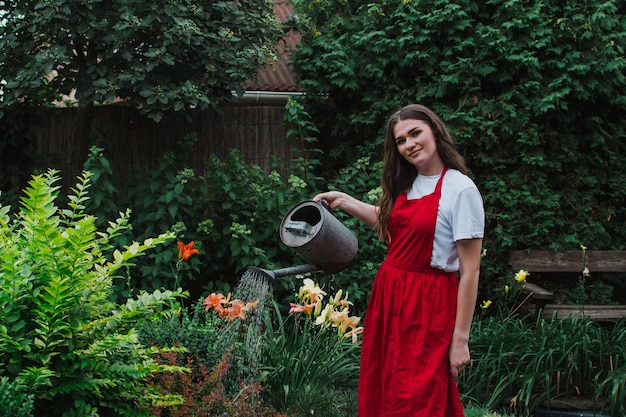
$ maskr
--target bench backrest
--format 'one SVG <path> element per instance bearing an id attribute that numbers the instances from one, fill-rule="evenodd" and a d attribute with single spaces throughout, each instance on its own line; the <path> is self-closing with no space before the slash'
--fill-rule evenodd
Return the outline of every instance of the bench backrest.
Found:
<path id="1" fill-rule="evenodd" d="M 509 263 L 515 270 L 524 269 L 530 272 L 582 272 L 583 266 L 582 250 L 572 251 L 557 252 L 546 250 L 533 250 L 529 251 L 510 251 Z M 590 272 L 626 272 L 626 251 L 590 251 L 586 251 L 588 260 L 587 265 Z"/>

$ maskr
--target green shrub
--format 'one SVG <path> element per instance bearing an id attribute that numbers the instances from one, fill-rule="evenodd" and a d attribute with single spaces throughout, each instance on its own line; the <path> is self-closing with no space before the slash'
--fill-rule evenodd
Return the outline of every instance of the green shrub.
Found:
<path id="1" fill-rule="evenodd" d="M 305 106 L 320 130 L 320 146 L 332 160 L 328 165 L 343 167 L 352 165 L 356 159 L 367 157 L 379 162 L 384 123 L 391 112 L 413 101 L 430 106 L 447 122 L 484 198 L 487 222 L 485 243 L 490 255 L 482 266 L 493 284 L 507 268 L 508 250 L 532 248 L 561 250 L 587 242 L 597 249 L 626 249 L 626 167 L 624 163 L 626 120 L 621 116 L 626 100 L 626 55 L 626 7 L 624 1 L 596 0 L 583 2 L 435 0 L 386 0 L 370 3 L 354 0 L 340 2 L 294 0 L 294 26 L 302 38 L 290 59 L 302 87 L 307 90 Z"/>
<path id="2" fill-rule="evenodd" d="M 208 160 L 205 172 L 198 174 L 184 167 L 184 153 L 164 155 L 157 169 L 136 173 L 134 179 L 125 184 L 123 197 L 116 193 L 115 180 L 102 149 L 94 148 L 85 168 L 96 173 L 101 180 L 93 186 L 96 197 L 89 204 L 89 211 L 104 217 L 120 210 L 110 201 L 119 201 L 118 206 L 129 206 L 136 214 L 130 221 L 133 230 L 118 237 L 115 243 L 125 245 L 133 238 L 141 240 L 155 233 L 173 232 L 179 239 L 195 242 L 203 256 L 190 259 L 179 272 L 181 285 L 191 291 L 194 300 L 207 291 L 229 291 L 236 286 L 238 276 L 249 266 L 272 267 L 296 262 L 295 252 L 289 251 L 280 242 L 278 231 L 282 216 L 297 202 L 312 198 L 314 190 L 296 174 L 280 174 L 284 167 L 276 160 L 269 175 L 256 165 L 245 163 L 238 152 L 233 150 L 224 162 L 213 156 Z M 175 251 L 162 246 L 136 262 L 138 266 L 129 277 L 131 288 L 149 290 L 173 284 L 171 266 L 176 262 Z M 129 297 L 129 290 L 120 280 L 116 293 Z"/>
<path id="3" fill-rule="evenodd" d="M 0 417 L 33 417 L 34 399 L 34 395 L 24 393 L 20 387 L 15 382 L 11 382 L 8 377 L 2 376 L 4 377 L 0 377 Z"/>
<path id="4" fill-rule="evenodd" d="M 196 369 L 192 374 L 163 374 L 155 375 L 152 381 L 163 393 L 180 392 L 184 400 L 182 404 L 167 408 L 157 407 L 151 410 L 156 417 L 195 417 L 203 415 L 241 417 L 285 417 L 263 403 L 263 399 L 261 395 L 262 389 L 261 385 L 257 383 L 241 383 L 233 394 L 226 386 L 226 380 L 230 372 L 230 366 L 234 360 L 232 353 L 228 352 L 209 370 L 201 361 L 191 356 L 186 356 L 186 361 L 174 353 L 163 354 L 162 361 L 172 366 L 183 365 L 190 369 Z"/>
<path id="5" fill-rule="evenodd" d="M 178 397 L 159 394 L 148 385 L 147 378 L 157 372 L 179 372 L 182 368 L 156 364 L 154 355 L 160 350 L 143 346 L 138 339 L 137 322 L 147 317 L 168 315 L 184 294 L 179 291 L 140 292 L 137 297 L 119 305 L 112 301 L 114 281 L 121 270 L 131 268 L 133 260 L 159 245 L 171 240 L 172 235 L 166 234 L 130 244 L 122 249 L 113 248 L 112 241 L 128 226 L 129 212 L 123 213 L 102 232 L 95 227 L 96 219 L 85 212 L 85 203 L 88 198 L 89 173 L 84 173 L 69 196 L 66 209 L 55 205 L 58 197 L 57 172 L 51 170 L 44 175 L 33 176 L 20 201 L 20 210 L 11 216 L 9 207 L 0 208 L 0 309 L 0 373 L 34 396 L 35 414 L 51 416 L 132 416 L 149 415 L 147 407 L 160 402 L 168 403 L 180 401 Z M 110 259 L 105 256 L 105 252 L 113 252 Z"/>
<path id="6" fill-rule="evenodd" d="M 197 231 L 197 226 L 206 210 L 193 199 L 198 196 L 196 175 L 192 170 L 181 168 L 185 155 L 184 151 L 194 139 L 192 135 L 181 141 L 179 154 L 167 153 L 161 157 L 157 168 L 146 171 L 140 170 L 122 187 L 112 171 L 104 149 L 93 147 L 85 164 L 85 170 L 91 173 L 94 179 L 91 191 L 92 198 L 86 203 L 87 210 L 95 215 L 100 226 L 108 218 L 115 215 L 125 207 L 129 207 L 133 214 L 128 221 L 129 227 L 114 237 L 115 246 L 129 245 L 134 240 L 141 241 L 158 234 L 169 233 L 187 241 L 196 241 L 196 246 L 204 253 L 201 236 Z M 200 263 L 196 256 L 181 265 L 181 270 L 174 271 L 172 265 L 176 265 L 177 257 L 174 242 L 169 245 L 161 245 L 135 261 L 137 268 L 120 272 L 127 280 L 118 280 L 115 284 L 115 290 L 118 301 L 134 295 L 135 290 L 152 291 L 159 288 L 172 288 L 175 283 L 174 277 L 187 288 L 194 282 L 194 276 L 199 273 Z"/>
<path id="7" fill-rule="evenodd" d="M 165 318 L 155 318 L 143 321 L 139 327 L 140 340 L 146 345 L 164 348 L 170 346 L 181 346 L 186 352 L 176 354 L 176 359 L 182 367 L 189 360 L 196 364 L 191 369 L 192 375 L 200 374 L 199 364 L 205 367 L 205 371 L 214 369 L 227 356 L 237 358 L 233 361 L 229 360 L 225 367 L 229 371 L 220 376 L 220 383 L 223 387 L 226 395 L 234 395 L 240 390 L 242 381 L 246 383 L 258 380 L 257 363 L 250 364 L 247 357 L 247 347 L 240 331 L 245 328 L 245 323 L 233 322 L 228 322 L 220 318 L 213 312 L 206 312 L 202 302 L 198 302 L 191 308 L 184 307 L 174 314 Z M 184 377 L 164 377 L 163 381 L 180 378 Z"/>
<path id="8" fill-rule="evenodd" d="M 232 346 L 228 345 L 222 346 L 220 339 L 220 333 L 224 326 L 224 322 L 216 316 L 205 312 L 202 303 L 198 301 L 193 309 L 183 308 L 168 317 L 145 320 L 138 326 L 140 339 L 144 344 L 161 347 L 174 346 L 183 346 L 188 354 L 200 360 L 205 365 L 212 368 L 220 359 Z"/>
<path id="9" fill-rule="evenodd" d="M 180 393 L 185 402 L 166 410 L 158 407 L 152 411 L 158 416 L 195 416 L 199 413 L 218 415 L 226 413 L 230 416 L 279 416 L 277 412 L 265 404 L 264 387 L 260 382 L 259 346 L 263 340 L 260 319 L 268 286 L 267 282 L 246 284 L 242 282 L 233 295 L 211 294 L 190 309 L 183 308 L 177 314 L 162 320 L 147 320 L 141 327 L 141 339 L 150 345 L 163 346 L 183 346 L 186 352 L 161 355 L 161 361 L 171 365 L 185 366 L 192 372 L 182 375 L 160 375 L 152 378 L 152 384 L 164 393 Z M 241 310 L 231 307 L 235 304 L 246 306 Z"/>
<path id="10" fill-rule="evenodd" d="M 375 202 L 380 181 L 380 162 L 374 163 L 371 158 L 364 158 L 343 169 L 341 178 L 326 180 L 315 175 L 324 167 L 316 147 L 316 128 L 307 112 L 298 103 L 290 101 L 286 107 L 285 117 L 288 128 L 288 140 L 295 146 L 297 158 L 290 162 L 273 160 L 267 173 L 257 165 L 245 162 L 238 151 L 232 150 L 226 160 L 210 157 L 203 172 L 189 170 L 186 163 L 187 153 L 195 139 L 194 135 L 186 136 L 176 153 L 167 153 L 161 157 L 157 169 L 136 171 L 131 180 L 120 186 L 103 149 L 93 147 L 85 167 L 95 179 L 90 194 L 92 198 L 86 203 L 88 211 L 100 219 L 106 219 L 120 211 L 120 207 L 130 207 L 135 214 L 128 220 L 132 227 L 114 238 L 115 246 L 129 245 L 132 239 L 141 240 L 158 233 L 173 232 L 179 240 L 194 241 L 203 256 L 192 258 L 175 271 L 180 285 L 191 293 L 190 300 L 195 300 L 208 292 L 228 292 L 235 288 L 242 273 L 250 266 L 273 269 L 307 262 L 280 241 L 279 230 L 282 219 L 294 205 L 328 189 L 341 189 L 370 202 Z M 359 238 L 359 251 L 353 265 L 334 275 L 317 274 L 331 292 L 341 288 L 350 294 L 357 312 L 363 312 L 376 269 L 385 254 L 384 245 L 377 240 L 374 231 L 341 211 L 333 213 Z M 119 271 L 128 279 L 115 282 L 115 293 L 119 301 L 132 295 L 135 290 L 151 291 L 157 288 L 172 286 L 176 254 L 170 247 L 163 245 L 135 261 L 137 267 L 128 271 Z M 274 282 L 274 296 L 281 301 L 289 297 L 295 284 L 291 276 Z"/>

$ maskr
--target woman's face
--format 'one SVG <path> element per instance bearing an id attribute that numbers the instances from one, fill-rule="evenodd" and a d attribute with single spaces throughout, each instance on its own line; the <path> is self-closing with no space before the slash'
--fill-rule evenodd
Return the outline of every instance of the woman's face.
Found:
<path id="1" fill-rule="evenodd" d="M 443 168 L 443 164 L 437 152 L 437 148 L 435 138 L 431 128 L 427 122 L 420 120 L 409 119 L 398 121 L 393 130 L 396 144 L 398 151 L 403 158 L 418 169 L 418 172 L 423 175 L 436 175 L 440 174 Z"/>

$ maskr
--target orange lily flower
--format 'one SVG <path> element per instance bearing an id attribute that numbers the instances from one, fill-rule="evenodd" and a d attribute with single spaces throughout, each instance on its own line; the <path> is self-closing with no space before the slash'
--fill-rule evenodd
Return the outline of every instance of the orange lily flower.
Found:
<path id="1" fill-rule="evenodd" d="M 224 296 L 225 295 L 221 294 L 212 293 L 204 299 L 203 303 L 206 307 L 206 311 L 212 308 L 216 309 L 218 311 L 222 309 L 222 305 L 228 303 L 230 299 L 230 292 L 227 300 Z"/>
<path id="2" fill-rule="evenodd" d="M 289 303 L 291 308 L 290 307 L 289 313 L 304 313 L 308 315 L 312 313 L 316 306 L 316 303 L 307 304 L 305 305 L 301 305 L 294 303 Z"/>
<path id="3" fill-rule="evenodd" d="M 200 254 L 199 250 L 194 248 L 194 240 L 189 243 L 185 245 L 184 243 L 179 241 L 177 244 L 179 249 L 178 256 L 178 260 L 180 261 L 187 260 L 190 256 L 195 254 L 199 255 Z"/>
<path id="4" fill-rule="evenodd" d="M 245 312 L 250 310 L 258 305 L 258 300 L 245 303 L 243 301 L 236 299 L 231 299 L 231 294 L 230 292 L 226 298 L 223 294 L 216 293 L 212 293 L 203 300 L 203 303 L 206 307 L 206 311 L 212 308 L 217 312 L 220 318 L 229 318 L 233 320 L 237 318 L 244 320 L 246 319 Z"/>
<path id="5" fill-rule="evenodd" d="M 230 306 L 224 310 L 225 314 L 219 316 L 223 318 L 223 317 L 228 316 L 232 320 L 239 317 L 242 321 L 246 319 L 245 312 L 245 304 L 240 300 L 233 300 Z"/>

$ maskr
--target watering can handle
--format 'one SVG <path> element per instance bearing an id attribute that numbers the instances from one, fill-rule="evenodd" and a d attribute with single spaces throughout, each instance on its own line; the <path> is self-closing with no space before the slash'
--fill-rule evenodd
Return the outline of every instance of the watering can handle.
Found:
<path id="1" fill-rule="evenodd" d="M 327 199 L 322 198 L 319 202 L 321 205 L 331 213 L 333 212 L 332 208 L 331 208 L 330 204 Z"/>

